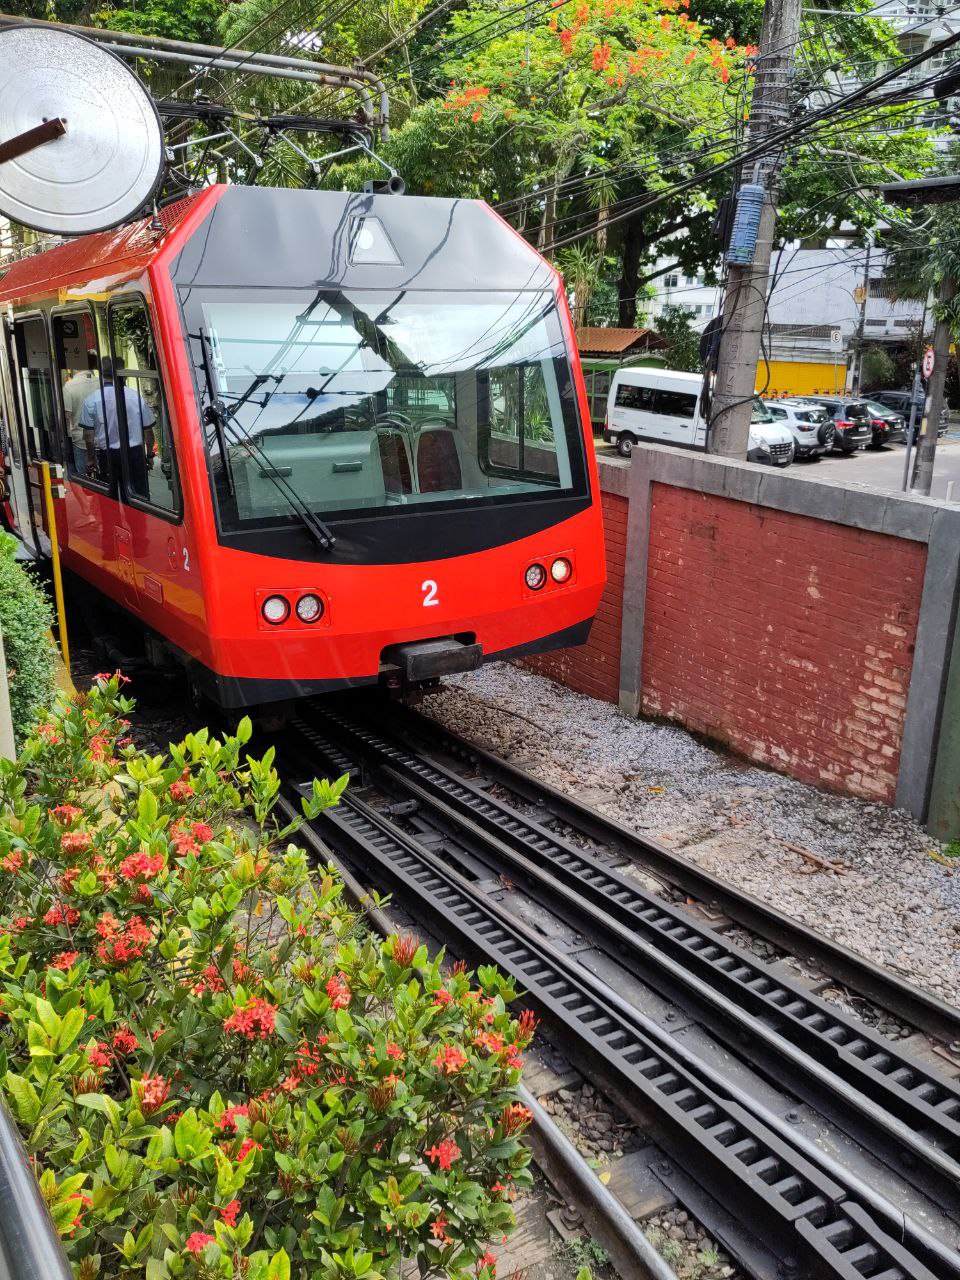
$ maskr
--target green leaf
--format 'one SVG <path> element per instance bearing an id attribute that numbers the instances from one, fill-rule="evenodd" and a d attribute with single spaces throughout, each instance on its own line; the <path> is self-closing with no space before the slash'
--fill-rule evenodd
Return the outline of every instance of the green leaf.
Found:
<path id="1" fill-rule="evenodd" d="M 39 1116 L 42 1104 L 35 1088 L 29 1081 L 14 1073 L 8 1072 L 5 1078 L 7 1090 L 12 1098 L 17 1119 L 27 1125 L 33 1125 Z"/>
<path id="2" fill-rule="evenodd" d="M 69 1010 L 63 1019 L 63 1024 L 56 1042 L 57 1051 L 62 1054 L 66 1052 L 78 1037 L 85 1024 L 85 1015 L 81 1008 L 76 1007 Z"/>
<path id="3" fill-rule="evenodd" d="M 137 805 L 139 817 L 145 822 L 151 824 L 155 823 L 158 815 L 158 806 L 157 799 L 153 791 L 146 786 L 139 793 Z"/>
<path id="4" fill-rule="evenodd" d="M 61 1028 L 61 1020 L 49 1002 L 44 999 L 38 999 L 36 1003 L 36 1012 L 44 1029 L 53 1040 L 58 1036 Z"/>
<path id="5" fill-rule="evenodd" d="M 290 1280 L 291 1269 L 289 1257 L 285 1249 L 281 1249 L 271 1257 L 268 1268 L 266 1280 Z"/>
<path id="6" fill-rule="evenodd" d="M 50 1038 L 39 1024 L 31 1021 L 27 1028 L 27 1042 L 31 1057 L 44 1056 L 53 1056 L 53 1051 L 50 1047 Z"/>
<path id="7" fill-rule="evenodd" d="M 345 1041 L 351 1043 L 356 1039 L 357 1033 L 352 1019 L 349 1013 L 346 1009 L 338 1009 L 335 1016 L 335 1020 L 338 1032 Z"/>
<path id="8" fill-rule="evenodd" d="M 120 1126 L 121 1114 L 117 1103 L 107 1095 L 99 1093 L 90 1093 L 77 1096 L 76 1100 L 78 1104 L 100 1112 L 105 1115 L 113 1128 L 117 1131 Z"/>

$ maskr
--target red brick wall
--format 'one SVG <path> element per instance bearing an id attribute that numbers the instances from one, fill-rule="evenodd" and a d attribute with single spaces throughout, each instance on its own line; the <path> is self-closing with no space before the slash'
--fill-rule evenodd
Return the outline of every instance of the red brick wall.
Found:
<path id="1" fill-rule="evenodd" d="M 924 544 L 657 483 L 653 490 L 642 667 L 643 712 L 666 717 L 721 741 L 743 755 L 803 780 L 890 803 L 895 793 L 902 730 L 927 550 Z"/>
<path id="2" fill-rule="evenodd" d="M 530 658 L 524 662 L 531 669 L 585 694 L 606 701 L 616 703 L 619 697 L 620 643 L 628 499 L 614 494 L 602 493 L 602 503 L 607 569 L 607 581 L 587 644 Z"/>

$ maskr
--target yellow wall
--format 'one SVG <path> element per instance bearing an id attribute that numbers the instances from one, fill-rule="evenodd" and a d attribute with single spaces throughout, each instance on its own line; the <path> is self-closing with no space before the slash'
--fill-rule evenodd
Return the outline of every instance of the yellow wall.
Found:
<path id="1" fill-rule="evenodd" d="M 846 366 L 842 363 L 783 361 L 772 360 L 769 366 L 769 383 L 765 395 L 786 394 L 800 395 L 821 393 L 830 394 L 843 389 L 846 375 Z M 758 368 L 756 388 L 761 392 L 767 380 L 767 367 L 762 361 Z"/>

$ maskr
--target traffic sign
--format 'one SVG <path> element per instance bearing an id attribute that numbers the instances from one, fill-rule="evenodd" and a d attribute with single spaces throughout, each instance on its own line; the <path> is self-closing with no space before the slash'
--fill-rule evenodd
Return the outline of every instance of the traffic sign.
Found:
<path id="1" fill-rule="evenodd" d="M 831 331 L 830 338 L 831 345 L 835 347 L 839 347 L 843 345 L 843 336 L 841 330 L 836 328 Z"/>
<path id="2" fill-rule="evenodd" d="M 922 363 L 922 373 L 924 378 L 928 379 L 932 376 L 935 365 L 935 354 L 932 347 L 928 347 L 924 353 Z"/>

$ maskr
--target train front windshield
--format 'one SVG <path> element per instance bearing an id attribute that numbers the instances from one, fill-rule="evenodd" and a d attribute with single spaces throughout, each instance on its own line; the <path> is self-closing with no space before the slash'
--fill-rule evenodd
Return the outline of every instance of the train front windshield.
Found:
<path id="1" fill-rule="evenodd" d="M 548 293 L 445 293 L 205 289 L 190 298 L 190 332 L 194 338 L 208 452 L 221 525 L 225 532 L 261 527 L 294 518 L 293 505 L 300 503 L 321 517 L 361 517 L 419 509 L 424 505 L 518 502 L 587 493 L 584 447 L 570 365 L 555 298 Z"/>

